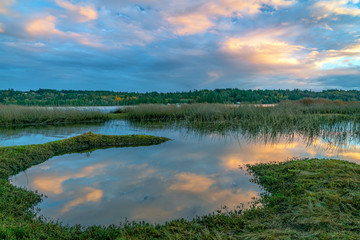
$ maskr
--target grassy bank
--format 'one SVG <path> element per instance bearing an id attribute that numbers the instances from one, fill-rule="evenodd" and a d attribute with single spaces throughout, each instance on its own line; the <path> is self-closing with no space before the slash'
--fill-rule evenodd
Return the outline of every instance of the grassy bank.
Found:
<path id="1" fill-rule="evenodd" d="M 65 108 L 38 107 L 30 107 L 11 105 L 0 105 L 0 126 L 13 126 L 36 125 L 51 125 L 69 123 L 89 122 L 102 121 L 109 119 L 109 116 L 98 111 L 92 110 L 84 110 Z"/>
<path id="2" fill-rule="evenodd" d="M 225 213 L 216 213 L 189 221 L 181 220 L 175 220 L 162 225 L 152 225 L 144 223 L 128 223 L 118 226 L 113 225 L 108 227 L 95 226 L 89 227 L 68 227 L 41 219 L 35 218 L 34 206 L 41 200 L 40 196 L 32 192 L 12 186 L 7 180 L 9 176 L 56 155 L 74 152 L 85 151 L 99 148 L 132 146 L 156 144 L 166 141 L 168 139 L 146 136 L 109 136 L 97 135 L 89 133 L 81 136 L 39 145 L 8 147 L 0 148 L 1 177 L 0 186 L 0 239 L 19 239 L 23 238 L 34 239 L 360 239 L 360 166 L 346 161 L 313 159 L 309 160 L 296 160 L 283 163 L 262 164 L 247 166 L 248 170 L 254 177 L 254 181 L 262 185 L 268 193 L 254 203 L 254 207 L 248 210 L 241 210 Z"/>

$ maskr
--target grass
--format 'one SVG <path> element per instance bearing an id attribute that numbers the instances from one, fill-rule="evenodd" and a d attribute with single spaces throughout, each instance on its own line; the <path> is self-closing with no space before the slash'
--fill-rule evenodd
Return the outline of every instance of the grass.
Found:
<path id="1" fill-rule="evenodd" d="M 103 121 L 109 119 L 108 115 L 95 110 L 83 110 L 67 108 L 37 107 L 31 107 L 11 105 L 0 105 L 0 126 L 4 126 L 6 127 L 13 126 L 36 125 L 51 125 L 67 123 L 92 122 L 99 121 Z"/>
<path id="2" fill-rule="evenodd" d="M 117 111 L 133 122 L 150 124 L 152 122 L 171 122 L 178 126 L 206 132 L 207 130 L 227 133 L 232 132 L 236 134 L 240 133 L 244 135 L 276 139 L 279 136 L 299 134 L 308 138 L 308 142 L 318 137 L 328 137 L 339 140 L 344 139 L 344 135 L 354 139 L 358 139 L 360 135 L 360 102 L 350 102 L 334 101 L 318 99 L 305 99 L 298 101 L 291 101 L 283 102 L 273 107 L 265 107 L 250 105 L 199 104 L 169 105 L 141 105 Z"/>
<path id="3" fill-rule="evenodd" d="M 252 166 L 248 166 L 250 172 L 256 176 L 255 181 L 263 186 L 269 193 L 260 200 L 264 207 L 258 210 L 261 216 L 265 214 L 266 218 L 262 217 L 253 221 L 256 230 L 260 228 L 263 230 L 254 234 L 248 234 L 253 238 L 260 238 L 317 239 L 360 239 L 360 166 L 354 163 L 336 160 L 326 160 L 313 159 L 309 160 L 299 160 L 276 164 L 260 164 Z"/>
<path id="4" fill-rule="evenodd" d="M 7 147 L 0 148 L 1 177 L 0 184 L 0 239 L 155 239 L 360 239 L 360 166 L 346 161 L 322 159 L 296 160 L 280 163 L 248 165 L 247 170 L 254 176 L 253 181 L 263 186 L 267 193 L 260 198 L 255 200 L 251 209 L 226 212 L 218 212 L 189 221 L 181 219 L 171 221 L 161 225 L 153 225 L 145 223 L 124 223 L 118 226 L 112 225 L 107 227 L 97 226 L 86 227 L 78 226 L 72 227 L 64 226 L 56 222 L 49 222 L 41 218 L 36 218 L 35 206 L 41 200 L 41 196 L 36 193 L 12 186 L 8 181 L 8 177 L 31 166 L 47 160 L 51 156 L 81 151 L 89 151 L 99 148 L 132 146 L 158 144 L 169 139 L 147 136 L 106 136 L 89 133 L 76 137 L 38 145 Z"/>
<path id="5" fill-rule="evenodd" d="M 344 118 L 351 116 L 360 117 L 360 102 L 351 102 L 333 101 L 321 99 L 305 99 L 297 101 L 285 101 L 273 107 L 263 107 L 255 105 L 236 105 L 214 104 L 194 104 L 172 105 L 167 105 L 145 104 L 134 107 L 129 107 L 124 109 L 120 109 L 115 112 L 120 113 L 127 113 L 127 118 L 134 120 L 185 120 L 191 122 L 225 122 L 234 124 L 246 120 L 255 120 L 257 124 L 260 121 L 265 121 L 265 123 L 274 123 L 287 120 L 293 120 L 306 115 L 316 115 L 321 118 L 328 114 L 339 117 L 340 116 Z"/>

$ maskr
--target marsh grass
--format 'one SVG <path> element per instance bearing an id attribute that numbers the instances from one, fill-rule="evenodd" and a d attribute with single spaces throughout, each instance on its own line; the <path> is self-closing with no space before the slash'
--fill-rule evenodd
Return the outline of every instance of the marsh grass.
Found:
<path id="1" fill-rule="evenodd" d="M 351 102 L 333 101 L 322 99 L 304 99 L 297 101 L 286 101 L 272 107 L 265 107 L 257 105 L 236 105 L 214 104 L 193 104 L 171 105 L 166 105 L 146 104 L 120 110 L 117 112 L 127 113 L 127 118 L 134 120 L 183 120 L 195 123 L 211 122 L 235 124 L 244 121 L 259 123 L 276 125 L 286 122 L 294 122 L 305 115 L 315 115 L 316 119 L 323 120 L 330 114 L 332 119 L 339 118 L 346 119 L 350 117 L 360 117 L 360 102 Z"/>
<path id="2" fill-rule="evenodd" d="M 263 231 L 256 231 L 247 235 L 253 239 L 270 239 L 274 238 L 287 239 L 360 239 L 360 166 L 355 163 L 351 163 L 344 161 L 325 159 L 314 159 L 308 160 L 296 160 L 277 164 L 273 163 L 248 166 L 249 172 L 255 176 L 253 181 L 262 185 L 268 194 L 264 195 L 260 201 L 263 205 L 263 209 L 258 209 L 260 218 L 254 220 L 253 224 L 257 229 L 261 228 Z M 263 217 L 262 213 L 269 217 Z"/>
<path id="3" fill-rule="evenodd" d="M 103 121 L 108 119 L 107 115 L 95 110 L 83 110 L 67 108 L 45 107 L 31 107 L 12 105 L 0 105 L 0 126 L 10 126 L 33 125 L 52 125 L 66 123 L 91 122 L 99 121 Z"/>
<path id="4" fill-rule="evenodd" d="M 299 134 L 307 138 L 307 143 L 318 137 L 332 138 L 340 141 L 346 137 L 357 139 L 360 137 L 360 102 L 348 102 L 324 100 L 304 99 L 299 101 L 292 101 L 283 102 L 273 107 L 265 107 L 254 105 L 242 105 L 238 106 L 234 105 L 214 104 L 156 105 L 141 105 L 134 107 L 122 109 L 122 114 L 126 114 L 126 118 L 135 123 L 146 125 L 159 122 L 168 123 L 181 127 L 196 131 L 240 134 L 252 137 L 264 136 L 264 138 L 273 139 L 286 135 L 290 136 L 294 134 Z"/>

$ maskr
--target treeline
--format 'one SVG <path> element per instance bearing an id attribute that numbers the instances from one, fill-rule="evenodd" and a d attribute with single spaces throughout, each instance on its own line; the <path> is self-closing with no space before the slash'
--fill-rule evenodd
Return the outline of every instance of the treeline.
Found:
<path id="1" fill-rule="evenodd" d="M 51 105 L 60 106 L 99 106 L 122 105 L 131 105 L 151 103 L 159 103 L 163 104 L 172 103 L 247 103 L 272 104 L 287 100 L 299 100 L 305 98 L 321 98 L 333 100 L 354 101 L 360 101 L 360 91 L 354 90 L 344 91 L 346 90 L 326 90 L 319 92 L 295 89 L 293 90 L 245 90 L 226 88 L 228 89 L 202 90 L 197 90 L 185 92 L 174 92 L 166 93 L 150 92 L 146 93 L 128 92 L 100 91 L 57 90 L 48 89 L 44 89 L 25 91 L 17 91 L 13 89 L 4 90 L 0 90 L 0 104 L 34 105 L 41 106 L 47 106 Z"/>

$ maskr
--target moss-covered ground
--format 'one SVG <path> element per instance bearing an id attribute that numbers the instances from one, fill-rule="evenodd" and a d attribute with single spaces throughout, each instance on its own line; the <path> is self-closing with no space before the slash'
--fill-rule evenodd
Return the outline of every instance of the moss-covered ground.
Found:
<path id="1" fill-rule="evenodd" d="M 55 222 L 48 222 L 40 218 L 35 218 L 34 206 L 42 199 L 38 194 L 14 187 L 8 181 L 8 177 L 35 164 L 45 161 L 52 156 L 81 151 L 88 151 L 99 148 L 133 146 L 157 144 L 169 139 L 146 136 L 109 136 L 97 135 L 89 133 L 81 136 L 39 145 L 8 147 L 0 148 L 1 179 L 0 184 L 0 239 L 360 239 L 360 165 L 344 161 L 323 159 L 297 160 L 279 163 L 262 164 L 247 166 L 249 172 L 254 176 L 253 180 L 263 186 L 267 193 L 254 202 L 253 207 L 247 210 L 241 210 L 224 213 L 215 213 L 189 221 L 178 219 L 162 225 L 152 225 L 144 223 L 126 223 L 117 226 L 67 227 Z"/>

